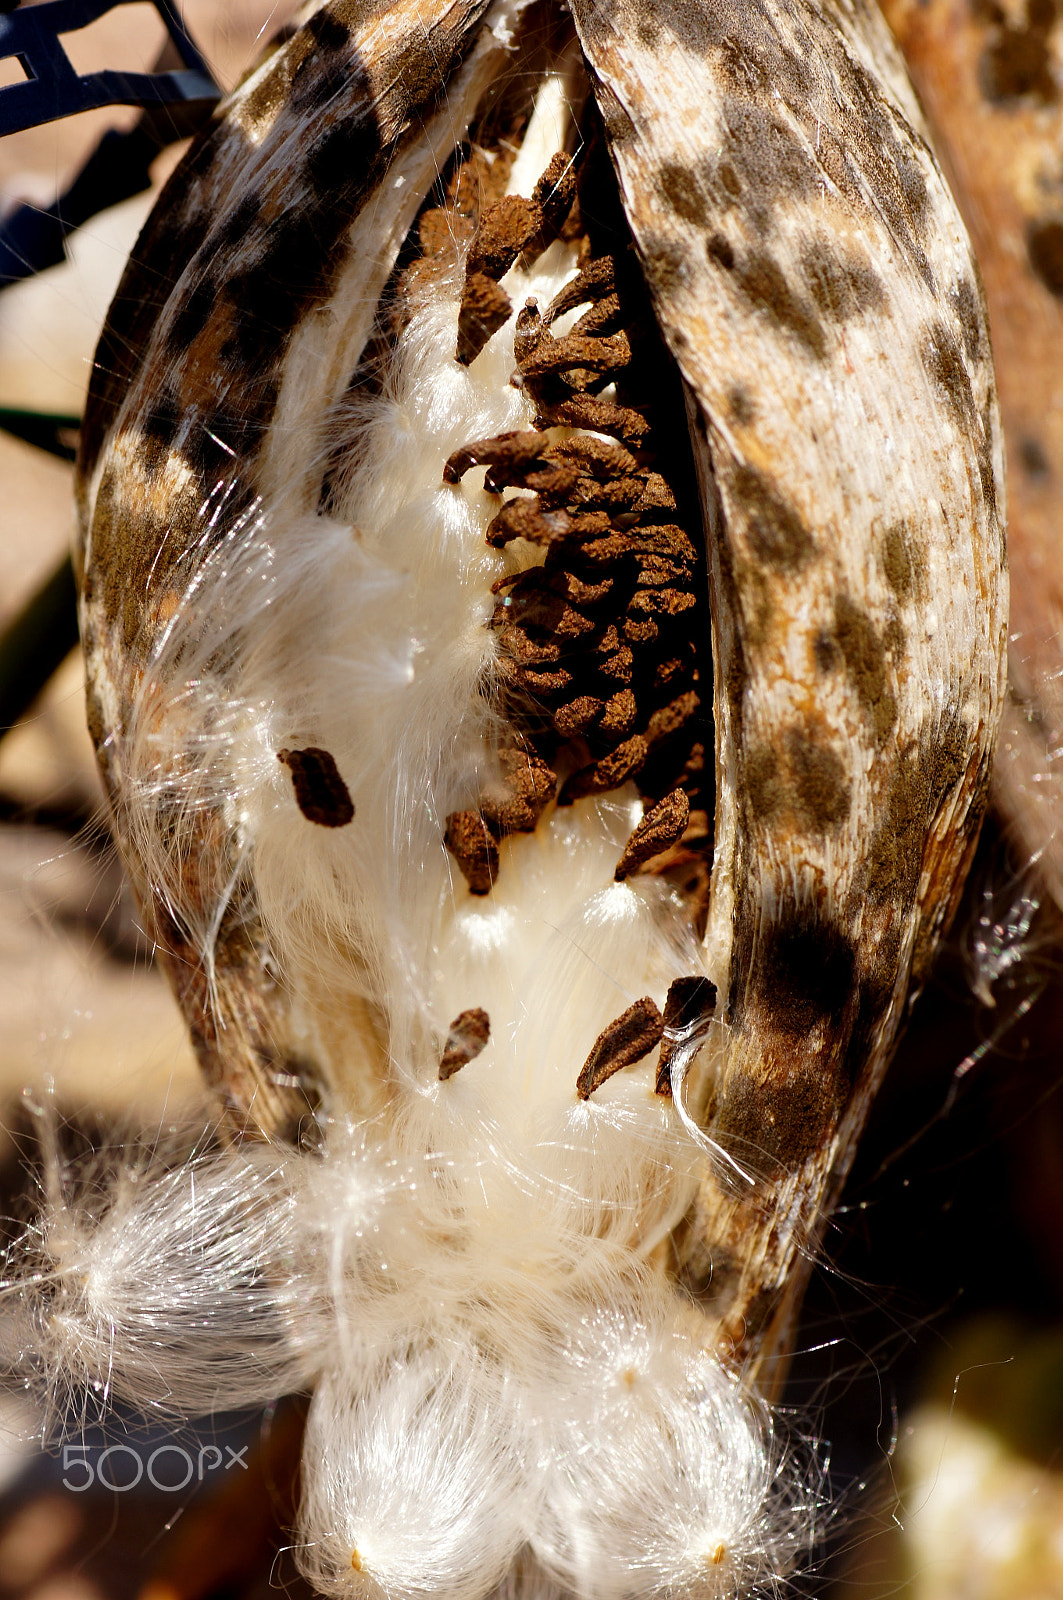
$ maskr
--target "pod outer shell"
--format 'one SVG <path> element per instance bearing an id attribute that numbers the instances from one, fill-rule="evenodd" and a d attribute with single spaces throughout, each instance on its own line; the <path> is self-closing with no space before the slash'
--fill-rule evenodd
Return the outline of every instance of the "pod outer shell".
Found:
<path id="1" fill-rule="evenodd" d="M 980 826 L 1004 684 L 1007 602 L 1001 437 L 978 269 L 894 45 L 876 7 L 862 4 L 636 4 L 574 0 L 573 10 L 607 128 L 624 201 L 666 338 L 688 385 L 692 431 L 712 520 L 710 547 L 719 802 L 708 940 L 726 955 L 727 1065 L 704 1093 L 703 1122 L 756 1182 L 706 1186 L 699 1231 L 707 1244 L 725 1337 L 744 1355 L 758 1346 L 846 1168 L 909 997 L 920 984 L 955 904 Z"/>

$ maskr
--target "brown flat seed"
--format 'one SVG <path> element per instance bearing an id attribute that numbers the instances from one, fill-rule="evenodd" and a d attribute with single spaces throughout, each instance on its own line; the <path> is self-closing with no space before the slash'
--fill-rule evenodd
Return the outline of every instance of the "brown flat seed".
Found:
<path id="1" fill-rule="evenodd" d="M 576 369 L 599 375 L 619 373 L 629 363 L 631 354 L 630 343 L 626 334 L 622 332 L 605 338 L 585 338 L 572 334 L 556 339 L 544 335 L 533 355 L 529 357 L 523 368 L 526 377 L 532 379 L 554 373 L 570 373 Z"/>
<path id="2" fill-rule="evenodd" d="M 577 487 L 581 505 L 591 508 L 604 507 L 614 513 L 635 512 L 642 496 L 643 482 L 640 478 L 631 475 L 616 477 L 603 482 L 581 479 Z"/>
<path id="3" fill-rule="evenodd" d="M 508 624 L 502 628 L 500 636 L 500 646 L 520 666 L 529 667 L 554 665 L 559 659 L 561 653 L 559 644 L 550 642 L 538 643 L 528 638 L 521 627 L 515 624 Z"/>
<path id="4" fill-rule="evenodd" d="M 590 795 L 604 793 L 619 787 L 643 765 L 649 750 L 644 736 L 635 735 L 624 742 L 602 759 L 573 773 L 566 782 L 559 798 L 561 804 L 568 804 Z"/>
<path id="5" fill-rule="evenodd" d="M 545 671 L 533 667 L 518 673 L 518 680 L 527 693 L 537 700 L 546 701 L 552 696 L 566 692 L 572 687 L 572 672 L 562 668 L 551 671 Z"/>
<path id="6" fill-rule="evenodd" d="M 634 457 L 622 444 L 588 436 L 569 438 L 549 447 L 547 454 L 553 459 L 570 460 L 579 466 L 582 474 L 593 479 L 606 480 L 637 471 L 637 464 Z"/>
<path id="7" fill-rule="evenodd" d="M 658 509 L 673 510 L 676 506 L 675 498 L 665 479 L 658 473 L 652 471 L 646 474 L 644 494 L 641 510 Z"/>
<path id="8" fill-rule="evenodd" d="M 619 532 L 604 537 L 581 540 L 578 549 L 579 558 L 597 565 L 606 565 L 632 553 L 630 537 Z M 589 513 L 588 516 L 595 515 L 606 515 L 603 513 Z"/>
<path id="9" fill-rule="evenodd" d="M 608 513 L 600 510 L 588 511 L 581 510 L 575 514 L 570 514 L 569 526 L 565 538 L 565 549 L 577 552 L 584 546 L 585 542 L 607 532 L 611 525 Z"/>
<path id="10" fill-rule="evenodd" d="M 632 652 L 627 646 L 623 646 L 613 654 L 607 657 L 598 665 L 598 670 L 601 675 L 621 683 L 628 683 L 632 679 L 634 658 Z"/>
<path id="11" fill-rule="evenodd" d="M 470 251 L 467 270 L 469 274 L 482 273 L 496 281 L 504 275 L 515 262 L 519 253 L 543 225 L 542 207 L 533 200 L 518 195 L 507 195 L 485 208 L 477 234 Z"/>
<path id="12" fill-rule="evenodd" d="M 550 160 L 545 170 L 533 189 L 533 201 L 541 207 L 548 221 L 556 220 L 558 224 L 566 218 L 576 198 L 576 169 L 572 158 L 559 151 Z"/>
<path id="13" fill-rule="evenodd" d="M 531 489 L 539 495 L 543 508 L 555 509 L 567 501 L 577 480 L 576 470 L 566 465 L 534 460 L 528 461 L 502 461 L 489 468 L 485 476 L 484 487 L 489 492 L 498 492 L 511 487 Z"/>
<path id="14" fill-rule="evenodd" d="M 538 421 L 542 426 L 569 426 L 575 428 L 585 428 L 619 438 L 624 442 L 636 447 L 644 440 L 650 426 L 646 418 L 632 408 L 618 406 L 612 402 L 581 394 L 552 404 L 541 405 Z"/>
<path id="15" fill-rule="evenodd" d="M 546 444 L 540 433 L 515 431 L 472 442 L 453 452 L 444 464 L 443 481 L 452 485 L 458 483 L 465 472 L 478 465 L 496 466 L 503 465 L 513 470 L 541 459 Z"/>
<path id="16" fill-rule="evenodd" d="M 628 688 L 617 692 L 607 703 L 600 725 L 601 732 L 611 737 L 626 736 L 634 725 L 638 710 L 634 694 Z"/>
<path id="17" fill-rule="evenodd" d="M 698 975 L 673 980 L 666 997 L 663 1021 L 663 1034 L 655 1091 L 659 1095 L 671 1095 L 671 1066 L 675 1053 L 681 1046 L 688 1047 L 702 1038 L 714 1013 L 717 996 L 716 986 L 709 980 Z"/>
<path id="18" fill-rule="evenodd" d="M 447 817 L 444 838 L 445 846 L 457 863 L 468 884 L 471 893 L 481 895 L 488 893 L 498 874 L 499 859 L 497 842 L 480 812 L 468 810 L 451 814 Z"/>
<path id="19" fill-rule="evenodd" d="M 623 312 L 619 298 L 615 293 L 605 297 L 581 316 L 575 324 L 572 331 L 578 337 L 599 337 L 611 335 L 623 326 Z"/>
<path id="20" fill-rule="evenodd" d="M 562 288 L 549 304 L 545 316 L 545 322 L 551 323 L 567 312 L 585 304 L 596 304 L 602 297 L 613 295 L 615 288 L 615 265 L 612 256 L 603 256 L 587 263 L 573 280 Z"/>
<path id="21" fill-rule="evenodd" d="M 502 548 L 514 538 L 523 538 L 537 544 L 549 544 L 552 539 L 563 536 L 569 529 L 569 518 L 563 510 L 544 511 L 540 506 L 537 498 L 522 497 L 509 501 L 492 520 L 486 531 L 486 541 L 492 548 Z"/>
<path id="22" fill-rule="evenodd" d="M 563 706 L 554 715 L 554 727 L 562 738 L 567 740 L 585 732 L 595 721 L 602 709 L 603 703 L 601 699 L 587 695 L 582 695 Z"/>
<path id="23" fill-rule="evenodd" d="M 419 238 L 424 255 L 431 258 L 443 255 L 456 257 L 460 247 L 468 243 L 474 235 L 475 225 L 472 220 L 452 208 L 436 207 L 424 213 L 419 224 Z"/>
<path id="24" fill-rule="evenodd" d="M 485 798 L 482 809 L 487 824 L 499 835 L 533 831 L 544 811 L 553 798 L 556 788 L 556 775 L 546 762 L 524 750 L 510 747 L 499 751 L 504 793 L 500 799 Z"/>
<path id="25" fill-rule="evenodd" d="M 324 827 L 336 828 L 348 825 L 356 813 L 348 789 L 337 768 L 334 758 L 327 750 L 317 747 L 308 747 L 301 750 L 284 749 L 277 752 L 277 759 L 291 770 L 296 803 L 307 820 Z"/>
<path id="26" fill-rule="evenodd" d="M 639 1061 L 651 1052 L 661 1041 L 664 1029 L 664 1018 L 652 998 L 647 996 L 635 1002 L 599 1034 L 578 1077 L 576 1087 L 579 1098 L 585 1100 L 615 1073 Z"/>
<path id="27" fill-rule="evenodd" d="M 658 590 L 639 590 L 633 597 L 629 605 L 629 611 L 664 616 L 675 616 L 697 604 L 696 596 L 686 591 L 673 588 L 665 588 Z"/>
<path id="28" fill-rule="evenodd" d="M 470 272 L 466 275 L 459 312 L 456 358 L 461 365 L 470 365 L 489 340 L 507 321 L 513 309 L 506 292 L 490 277 L 483 273 Z"/>
<path id="29" fill-rule="evenodd" d="M 615 881 L 622 881 L 637 870 L 644 862 L 668 848 L 681 838 L 688 824 L 690 813 L 689 799 L 683 791 L 677 789 L 666 796 L 646 814 L 634 830 L 625 847 L 615 872 Z"/>
<path id="30" fill-rule="evenodd" d="M 692 690 L 674 699 L 671 703 L 657 711 L 651 716 L 646 735 L 648 742 L 652 743 L 669 736 L 678 730 L 698 711 L 699 697 L 696 691 Z"/>
<path id="31" fill-rule="evenodd" d="M 614 578 L 607 576 L 593 583 L 584 581 L 570 571 L 566 573 L 568 598 L 581 610 L 598 605 L 609 596 L 614 586 Z"/>
<path id="32" fill-rule="evenodd" d="M 513 624 L 526 634 L 533 633 L 544 644 L 556 640 L 573 640 L 592 630 L 593 623 L 568 604 L 563 594 L 559 594 L 540 581 L 514 586 L 513 603 L 509 609 Z M 534 570 L 526 575 L 529 579 L 539 577 L 541 570 Z"/>
<path id="33" fill-rule="evenodd" d="M 526 243 L 522 252 L 522 264 L 529 267 L 559 235 L 576 197 L 576 179 L 574 163 L 570 157 L 559 153 L 553 157 L 533 190 L 532 200 L 540 209 L 540 223 L 535 233 Z"/>
<path id="34" fill-rule="evenodd" d="M 654 689 L 661 689 L 678 678 L 689 674 L 693 666 L 693 662 L 684 662 L 681 658 L 673 657 L 658 664 L 654 672 L 653 683 Z"/>
<path id="35" fill-rule="evenodd" d="M 482 1052 L 490 1037 L 490 1023 L 488 1014 L 483 1008 L 472 1008 L 463 1011 L 450 1025 L 446 1042 L 439 1067 L 439 1078 L 442 1082 L 448 1079 Z"/>
<path id="36" fill-rule="evenodd" d="M 659 631 L 657 623 L 651 619 L 644 617 L 636 618 L 629 615 L 625 620 L 623 626 L 623 631 L 625 639 L 636 645 L 648 643 L 656 639 Z M 631 603 L 631 609 L 634 609 L 634 599 Z"/>

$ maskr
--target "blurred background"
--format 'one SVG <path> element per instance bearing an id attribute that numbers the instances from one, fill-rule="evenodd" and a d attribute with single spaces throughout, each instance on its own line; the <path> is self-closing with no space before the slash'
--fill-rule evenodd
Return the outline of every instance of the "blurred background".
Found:
<path id="1" fill-rule="evenodd" d="M 809 1290 L 786 1391 L 783 1422 L 820 1449 L 833 1487 L 825 1556 L 800 1591 L 829 1600 L 1058 1600 L 1063 1594 L 1063 1003 L 1059 929 L 992 818 L 953 935 L 902 1041 Z M 170 992 L 154 966 L 108 840 L 82 706 L 82 665 L 75 650 L 0 747 L 0 1201 L 8 1230 L 31 1211 L 37 1108 L 53 1094 L 74 1149 L 117 1137 L 115 1129 L 196 1137 L 211 1118 Z M 14 1375 L 0 1394 L 0 1597 L 22 1600 L 167 1600 L 305 1592 L 282 1554 L 299 1430 L 298 1406 L 161 1434 L 123 1417 L 61 1454 L 42 1454 L 33 1440 L 35 1420 Z M 132 241 L 153 200 L 148 193 L 94 219 L 70 239 L 67 263 L 0 292 L 0 408 L 77 418 L 96 335 Z M 0 631 L 18 616 L 68 550 L 72 533 L 71 466 L 0 429 Z M 51 204 L 106 127 L 132 125 L 137 112 L 112 108 L 0 139 L 0 214 L 18 203 Z M 292 8 L 253 0 L 187 0 L 182 14 L 222 86 L 229 87 Z M 69 40 L 77 69 L 151 67 L 164 29 L 150 4 L 123 5 Z M 181 152 L 177 145 L 160 155 L 152 175 L 160 182 Z M 0 61 L 0 86 L 21 75 Z M 0 1363 L 9 1355 L 0 1311 Z"/>

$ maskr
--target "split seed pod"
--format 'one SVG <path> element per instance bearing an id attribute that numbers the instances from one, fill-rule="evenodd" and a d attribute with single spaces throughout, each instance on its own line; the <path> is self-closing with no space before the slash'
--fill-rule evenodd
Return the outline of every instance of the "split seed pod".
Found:
<path id="1" fill-rule="evenodd" d="M 904 1013 L 954 907 L 981 819 L 1003 681 L 1006 615 L 1001 454 L 986 322 L 971 252 L 884 24 L 869 3 L 464 0 L 358 5 L 320 5 L 236 91 L 170 181 L 131 258 L 99 348 L 78 469 L 90 715 L 120 847 L 232 1135 L 288 1140 L 306 1260 L 265 1263 L 289 1288 L 308 1272 L 324 1310 L 303 1367 L 319 1383 L 307 1439 L 304 1565 L 325 1592 L 480 1595 L 515 1561 L 582 1595 L 743 1592 L 785 1569 L 807 1532 L 806 1504 L 750 1407 L 760 1362 L 779 1344 Z"/>

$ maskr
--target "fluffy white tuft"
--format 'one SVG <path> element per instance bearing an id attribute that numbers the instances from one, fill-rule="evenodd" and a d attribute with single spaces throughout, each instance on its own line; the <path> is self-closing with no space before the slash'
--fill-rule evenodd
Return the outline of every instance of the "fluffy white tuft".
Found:
<path id="1" fill-rule="evenodd" d="M 287 1164 L 265 1148 L 200 1156 L 176 1165 L 167 1164 L 164 1152 L 123 1149 L 118 1167 L 95 1158 L 70 1166 L 60 1161 L 53 1141 L 46 1153 L 45 1203 L 27 1234 L 9 1254 L 2 1287 L 23 1374 L 43 1400 L 47 1432 L 104 1412 L 112 1400 L 128 1400 L 150 1410 L 194 1416 L 220 1409 L 257 1404 L 303 1385 L 312 1371 L 313 1321 L 322 1311 L 298 1293 L 296 1200 Z"/>
<path id="2" fill-rule="evenodd" d="M 683 1326 L 675 1302 L 656 1285 L 571 1321 L 556 1352 L 556 1364 L 527 1397 L 550 1457 L 543 1508 L 531 1542 L 540 1563 L 582 1600 L 635 1600 L 656 1595 L 711 1597 L 761 1592 L 792 1564 L 795 1540 L 806 1543 L 808 1505 L 791 1500 L 786 1514 L 785 1471 L 773 1451 L 765 1418 L 734 1377 L 696 1343 L 696 1326 Z"/>
<path id="3" fill-rule="evenodd" d="M 535 1474 L 528 1472 L 506 1377 L 499 1363 L 488 1358 L 473 1344 L 447 1341 L 397 1352 L 362 1373 L 344 1369 L 328 1374 L 315 1391 L 307 1431 L 299 1556 L 305 1575 L 327 1596 L 366 1596 L 376 1600 L 476 1600 L 504 1575 L 523 1540 L 536 1500 Z"/>

